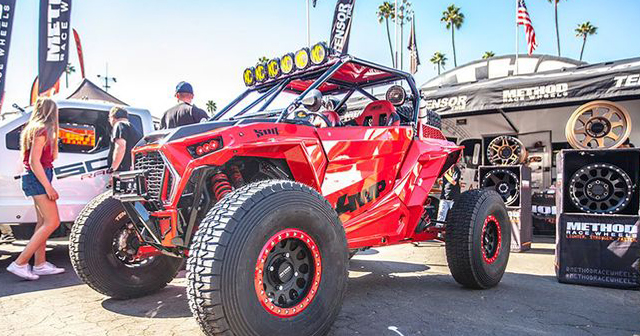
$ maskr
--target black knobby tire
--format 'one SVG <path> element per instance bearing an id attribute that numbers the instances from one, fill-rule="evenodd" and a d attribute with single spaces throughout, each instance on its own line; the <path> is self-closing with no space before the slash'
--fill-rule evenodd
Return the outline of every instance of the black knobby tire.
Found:
<path id="1" fill-rule="evenodd" d="M 129 220 L 120 201 L 113 198 L 110 190 L 98 196 L 85 206 L 74 223 L 70 236 L 69 252 L 72 266 L 82 281 L 98 292 L 116 299 L 125 299 L 143 296 L 164 288 L 175 276 L 183 263 L 183 259 L 175 258 L 164 255 L 154 256 L 136 265 L 128 265 L 118 259 L 113 251 L 113 241 L 115 236 Z"/>
<path id="2" fill-rule="evenodd" d="M 471 190 L 461 194 L 459 198 L 454 204 L 447 217 L 446 234 L 446 254 L 449 268 L 455 280 L 462 285 L 469 288 L 482 289 L 493 287 L 499 283 L 505 271 L 509 258 L 511 235 L 511 225 L 507 210 L 501 197 L 497 192 L 490 190 Z M 499 237 L 498 244 L 483 242 L 484 231 L 489 232 L 493 229 L 495 238 Z M 495 247 L 487 253 L 483 253 L 486 246 Z"/>
<path id="3" fill-rule="evenodd" d="M 196 232 L 187 263 L 188 296 L 191 309 L 204 334 L 212 335 L 325 335 L 340 311 L 346 290 L 348 275 L 348 251 L 345 231 L 334 209 L 318 192 L 300 183 L 281 180 L 255 182 L 238 189 L 227 195 L 210 210 Z M 292 316 L 277 316 L 263 305 L 258 296 L 258 257 L 269 251 L 269 242 L 285 230 L 303 230 L 316 244 L 321 256 L 321 276 L 316 288 L 315 295 L 305 309 Z"/>

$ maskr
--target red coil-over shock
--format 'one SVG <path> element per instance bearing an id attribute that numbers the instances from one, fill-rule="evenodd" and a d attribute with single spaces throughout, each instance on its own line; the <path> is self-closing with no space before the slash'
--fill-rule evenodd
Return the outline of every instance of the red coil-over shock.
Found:
<path id="1" fill-rule="evenodd" d="M 245 182 L 238 166 L 234 165 L 230 167 L 230 178 L 232 183 L 235 188 L 239 188 L 245 184 Z"/>
<path id="2" fill-rule="evenodd" d="M 213 176 L 211 180 L 212 184 L 212 189 L 217 201 L 221 200 L 225 195 L 232 191 L 232 186 L 227 175 L 223 172 L 219 172 Z"/>

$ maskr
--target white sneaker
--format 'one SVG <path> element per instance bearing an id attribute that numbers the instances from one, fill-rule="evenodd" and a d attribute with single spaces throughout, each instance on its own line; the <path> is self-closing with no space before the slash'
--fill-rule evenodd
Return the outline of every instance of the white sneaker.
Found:
<path id="1" fill-rule="evenodd" d="M 52 264 L 48 262 L 46 262 L 43 264 L 38 266 L 34 266 L 33 269 L 33 273 L 36 275 L 53 275 L 62 273 L 66 272 L 64 268 L 59 268 Z"/>
<path id="2" fill-rule="evenodd" d="M 33 273 L 31 269 L 30 270 L 30 265 L 26 264 L 22 266 L 17 265 L 14 261 L 7 268 L 7 270 L 17 276 L 27 280 L 35 280 L 39 279 L 39 276 Z"/>

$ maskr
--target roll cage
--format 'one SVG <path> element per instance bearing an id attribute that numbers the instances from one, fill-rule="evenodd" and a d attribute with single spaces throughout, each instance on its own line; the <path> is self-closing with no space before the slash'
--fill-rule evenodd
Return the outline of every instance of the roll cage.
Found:
<path id="1" fill-rule="evenodd" d="M 411 122 L 417 126 L 420 93 L 412 76 L 408 73 L 360 59 L 347 55 L 333 58 L 326 63 L 250 87 L 212 117 L 211 121 L 224 119 L 226 114 L 252 93 L 257 92 L 261 94 L 258 98 L 246 106 L 239 112 L 228 119 L 239 119 L 257 117 L 277 116 L 277 122 L 282 122 L 288 114 L 299 108 L 304 98 L 313 90 L 319 90 L 324 95 L 332 95 L 345 94 L 334 110 L 339 110 L 356 91 L 373 101 L 380 100 L 365 89 L 405 80 L 408 84 L 411 92 L 413 113 Z M 267 111 L 267 109 L 280 93 L 285 91 L 300 94 L 288 106 L 280 111 Z M 244 114 L 262 103 L 261 108 L 249 115 Z"/>

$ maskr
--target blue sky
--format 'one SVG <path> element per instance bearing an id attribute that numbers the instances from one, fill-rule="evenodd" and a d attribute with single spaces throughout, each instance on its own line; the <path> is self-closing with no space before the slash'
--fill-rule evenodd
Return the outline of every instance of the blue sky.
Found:
<path id="1" fill-rule="evenodd" d="M 203 107 L 208 99 L 215 100 L 220 108 L 244 89 L 241 78 L 242 70 L 262 56 L 275 57 L 306 45 L 305 0 L 242 1 L 202 0 L 179 1 L 161 0 L 74 0 L 72 12 L 72 25 L 81 35 L 88 78 L 99 84 L 98 74 L 103 74 L 108 61 L 110 75 L 118 77 L 110 92 L 131 105 L 147 108 L 158 116 L 176 102 L 172 97 L 175 85 L 182 80 L 190 81 L 195 88 L 196 104 Z M 467 19 L 456 35 L 458 65 L 478 59 L 488 49 L 499 55 L 515 53 L 515 0 L 413 0 L 416 17 L 418 43 L 422 64 L 415 78 L 419 84 L 436 75 L 435 67 L 427 61 L 436 50 L 448 56 L 447 70 L 453 66 L 450 33 L 439 21 L 443 11 L 451 2 L 460 7 Z M 592 63 L 640 56 L 640 44 L 637 37 L 637 24 L 640 20 L 640 0 L 597 1 L 593 0 L 569 0 L 559 3 L 562 56 L 578 58 L 581 44 L 573 31 L 577 24 L 588 20 L 599 27 L 598 34 L 589 38 L 583 60 Z M 31 84 L 37 73 L 37 44 L 38 0 L 20 0 L 17 5 L 6 82 L 5 111 L 12 103 L 27 104 Z M 350 44 L 350 54 L 384 64 L 391 64 L 384 25 L 377 23 L 375 12 L 381 0 L 357 0 Z M 546 0 L 528 0 L 527 4 L 540 44 L 536 54 L 556 54 L 556 47 L 552 5 Z M 335 0 L 320 0 L 311 15 L 312 41 L 328 40 Z M 74 45 L 69 57 L 78 71 L 69 80 L 73 88 L 81 80 Z M 521 52 L 525 51 L 524 38 L 521 34 Z M 408 26 L 405 35 L 405 45 L 408 38 Z"/>

